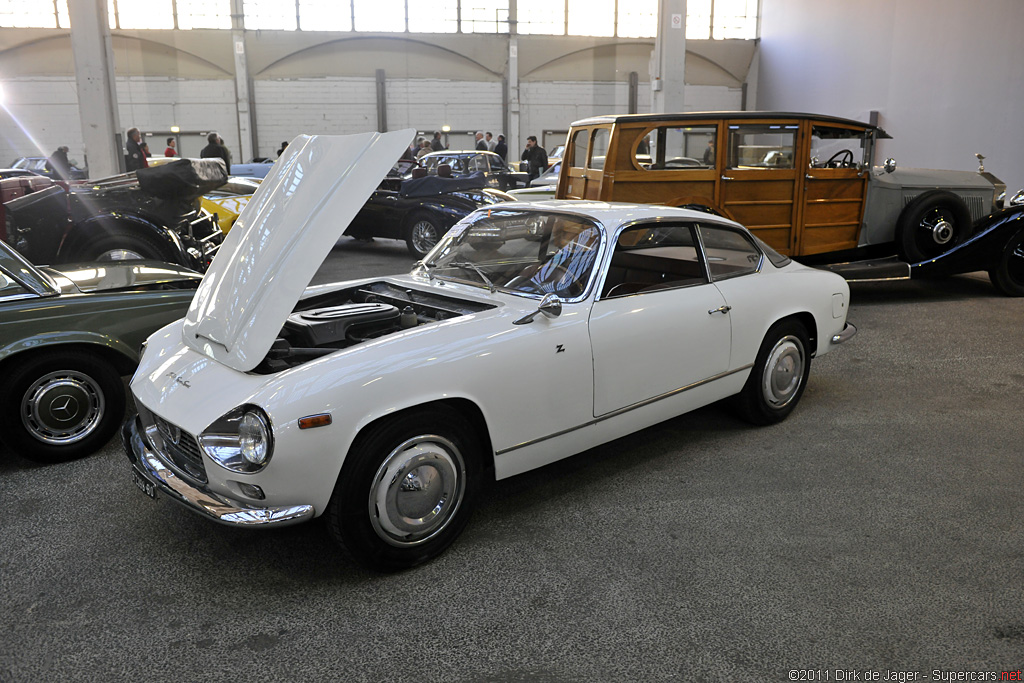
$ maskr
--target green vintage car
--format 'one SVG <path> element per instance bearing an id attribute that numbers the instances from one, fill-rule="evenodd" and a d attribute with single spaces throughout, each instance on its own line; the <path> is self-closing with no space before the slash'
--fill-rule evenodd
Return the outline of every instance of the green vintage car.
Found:
<path id="1" fill-rule="evenodd" d="M 37 462 L 60 462 L 88 455 L 103 445 L 117 429 L 123 417 L 126 397 L 122 377 L 135 371 L 141 344 L 152 332 L 184 315 L 202 275 L 179 266 L 149 261 L 92 263 L 61 266 L 61 270 L 33 265 L 6 244 L 0 242 L 0 425 L 0 439 L 14 452 Z"/>

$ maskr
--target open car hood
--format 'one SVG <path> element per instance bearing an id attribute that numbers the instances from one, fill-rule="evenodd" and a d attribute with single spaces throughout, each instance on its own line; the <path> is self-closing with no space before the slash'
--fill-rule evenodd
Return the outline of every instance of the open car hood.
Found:
<path id="1" fill-rule="evenodd" d="M 291 311 L 327 254 L 414 136 L 414 129 L 385 133 L 368 133 L 344 136 L 300 136 L 293 140 L 249 201 L 225 239 L 199 287 L 184 320 L 183 335 L 186 345 L 238 371 L 250 371 L 265 357 Z"/>

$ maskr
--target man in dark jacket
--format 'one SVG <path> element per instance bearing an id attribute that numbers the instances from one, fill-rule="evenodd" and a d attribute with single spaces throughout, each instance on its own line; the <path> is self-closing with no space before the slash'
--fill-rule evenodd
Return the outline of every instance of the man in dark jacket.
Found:
<path id="1" fill-rule="evenodd" d="M 201 150 L 200 158 L 219 158 L 223 160 L 228 174 L 230 174 L 230 158 L 227 149 L 219 143 L 219 137 L 217 133 L 211 132 L 207 137 L 208 145 Z"/>
<path id="2" fill-rule="evenodd" d="M 537 178 L 548 166 L 548 161 L 546 151 L 537 144 L 537 138 L 534 136 L 528 136 L 525 148 L 521 156 L 521 160 L 527 162 L 528 166 L 527 170 L 529 181 Z"/>
<path id="3" fill-rule="evenodd" d="M 497 142 L 493 151 L 500 156 L 502 160 L 506 160 L 508 150 L 504 135 L 498 135 Z"/>
<path id="4" fill-rule="evenodd" d="M 70 179 L 70 165 L 67 154 L 69 148 L 65 146 L 61 146 L 48 158 L 45 167 L 54 175 L 55 179 Z"/>
<path id="5" fill-rule="evenodd" d="M 141 147 L 141 134 L 138 128 L 133 127 L 127 131 L 128 140 L 126 144 L 127 153 L 126 156 L 126 171 L 135 171 L 141 168 L 148 167 L 148 162 L 145 154 Z"/>
<path id="6" fill-rule="evenodd" d="M 430 143 L 431 149 L 434 151 L 443 151 L 445 147 L 441 139 L 441 131 L 435 131 L 433 138 Z"/>

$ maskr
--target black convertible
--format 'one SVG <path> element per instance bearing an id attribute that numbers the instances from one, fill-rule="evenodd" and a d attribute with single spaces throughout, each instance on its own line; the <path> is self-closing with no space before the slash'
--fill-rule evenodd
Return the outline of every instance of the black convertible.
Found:
<path id="1" fill-rule="evenodd" d="M 487 180 L 481 173 L 466 177 L 447 177 L 431 175 L 423 177 L 406 179 L 389 175 L 367 201 L 350 225 L 345 234 L 360 239 L 376 237 L 405 240 L 410 252 L 417 257 L 423 257 L 453 225 L 479 207 L 513 200 L 511 196 L 498 190 L 486 188 Z"/>

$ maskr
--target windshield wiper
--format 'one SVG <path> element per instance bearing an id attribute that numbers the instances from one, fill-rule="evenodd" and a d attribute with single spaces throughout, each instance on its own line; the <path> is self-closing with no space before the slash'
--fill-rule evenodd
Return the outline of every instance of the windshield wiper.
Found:
<path id="1" fill-rule="evenodd" d="M 414 263 L 414 267 L 422 268 L 429 280 L 433 281 L 434 277 L 432 270 L 433 265 L 423 260 L 420 260 Z"/>
<path id="2" fill-rule="evenodd" d="M 496 287 L 482 270 L 474 263 L 467 261 L 451 261 L 444 267 L 454 267 L 464 269 L 469 269 L 475 272 L 488 287 L 491 293 L 496 293 Z"/>

